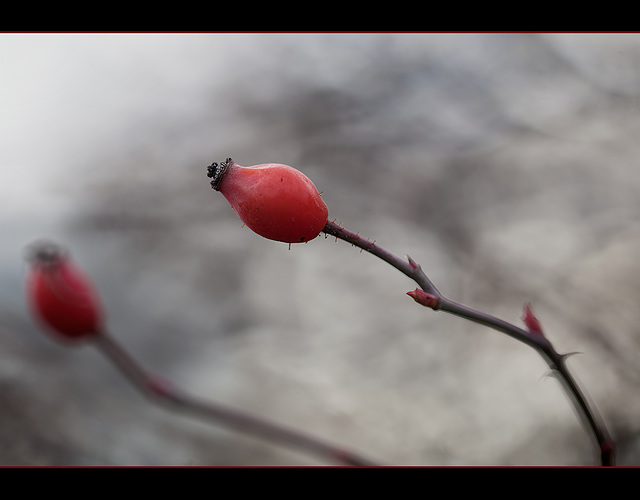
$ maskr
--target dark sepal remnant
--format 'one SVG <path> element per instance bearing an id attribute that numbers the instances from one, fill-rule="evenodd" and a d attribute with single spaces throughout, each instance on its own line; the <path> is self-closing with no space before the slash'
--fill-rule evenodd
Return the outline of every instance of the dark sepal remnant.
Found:
<path id="1" fill-rule="evenodd" d="M 224 162 L 220 163 L 214 162 L 207 167 L 207 177 L 212 178 L 210 183 L 212 188 L 217 191 L 220 189 L 220 185 L 224 176 L 231 166 L 233 162 L 232 158 L 227 158 Z"/>
<path id="2" fill-rule="evenodd" d="M 44 267 L 54 267 L 67 256 L 67 251 L 58 245 L 48 240 L 39 240 L 29 245 L 26 250 L 26 259 L 34 265 L 38 265 Z"/>

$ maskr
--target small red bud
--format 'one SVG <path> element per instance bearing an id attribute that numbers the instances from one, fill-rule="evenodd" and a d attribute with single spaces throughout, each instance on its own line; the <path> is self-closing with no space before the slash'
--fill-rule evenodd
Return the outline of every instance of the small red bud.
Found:
<path id="1" fill-rule="evenodd" d="M 68 254 L 54 243 L 40 242 L 33 245 L 29 250 L 30 269 L 27 280 L 27 300 L 32 313 L 42 324 L 61 338 L 74 340 L 89 337 L 99 333 L 103 324 L 102 310 L 98 296 L 91 282 L 73 262 Z"/>
<path id="2" fill-rule="evenodd" d="M 534 315 L 532 307 L 530 303 L 525 303 L 523 308 L 523 312 L 522 319 L 526 326 L 529 332 L 540 336 L 544 336 L 540 323 L 536 316 Z"/>
<path id="3" fill-rule="evenodd" d="M 212 178 L 211 186 L 223 194 L 243 223 L 258 234 L 266 238 L 287 243 L 297 243 L 311 241 L 322 231 L 328 219 L 328 210 L 313 182 L 301 172 L 289 166 L 281 164 L 264 164 L 246 167 L 236 164 L 230 158 L 220 164 L 214 162 L 209 166 L 207 175 Z"/>
<path id="4" fill-rule="evenodd" d="M 416 302 L 426 307 L 431 308 L 435 310 L 439 308 L 439 302 L 438 298 L 434 295 L 427 293 L 422 290 L 417 288 L 413 291 L 407 292 L 407 295 L 411 296 Z"/>

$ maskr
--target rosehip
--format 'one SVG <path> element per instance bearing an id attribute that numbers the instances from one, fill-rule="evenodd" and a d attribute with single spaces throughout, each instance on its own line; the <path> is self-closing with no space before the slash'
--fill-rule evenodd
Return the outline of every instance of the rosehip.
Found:
<path id="1" fill-rule="evenodd" d="M 28 258 L 31 264 L 27 281 L 27 299 L 32 312 L 44 326 L 66 339 L 79 339 L 100 333 L 103 321 L 101 306 L 96 292 L 91 282 L 77 267 L 66 252 L 56 245 L 48 242 L 40 242 L 30 246 Z"/>
<path id="2" fill-rule="evenodd" d="M 298 243 L 312 240 L 322 231 L 328 219 L 328 209 L 312 181 L 302 173 L 292 167 L 281 164 L 264 164 L 247 167 L 240 166 L 229 158 L 220 164 L 214 162 L 208 168 L 208 177 L 212 177 L 211 186 L 222 193 L 243 222 L 256 233 L 266 238 L 287 243 Z"/>

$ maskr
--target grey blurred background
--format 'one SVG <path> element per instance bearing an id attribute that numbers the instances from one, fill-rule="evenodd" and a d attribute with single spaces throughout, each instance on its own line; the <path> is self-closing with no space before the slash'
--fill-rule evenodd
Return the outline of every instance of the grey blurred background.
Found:
<path id="1" fill-rule="evenodd" d="M 314 181 L 337 221 L 401 256 L 411 254 L 447 296 L 519 324 L 523 304 L 530 300 L 548 336 L 560 352 L 579 351 L 569 365 L 600 411 L 618 443 L 620 465 L 640 465 L 639 397 L 640 251 L 640 35 L 626 34 L 0 34 L 0 465 L 293 465 L 326 463 L 318 459 L 151 406 L 90 346 L 70 349 L 43 335 L 28 315 L 24 299 L 24 246 L 43 236 L 66 245 L 100 290 L 112 332 L 147 366 L 200 397 L 230 405 L 349 447 L 389 465 L 588 465 L 596 463 L 593 447 L 560 387 L 536 353 L 502 334 L 418 306 L 404 294 L 416 285 L 379 260 L 330 237 L 292 246 L 263 239 L 242 225 L 222 196 L 209 188 L 204 166 L 229 156 L 242 165 L 276 162 L 294 165 Z"/>

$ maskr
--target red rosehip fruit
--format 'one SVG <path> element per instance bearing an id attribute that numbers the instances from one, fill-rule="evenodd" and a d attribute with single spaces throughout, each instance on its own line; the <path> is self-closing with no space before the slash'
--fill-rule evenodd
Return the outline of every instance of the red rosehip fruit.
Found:
<path id="1" fill-rule="evenodd" d="M 29 248 L 28 258 L 30 265 L 27 281 L 27 300 L 32 313 L 45 327 L 66 340 L 76 340 L 98 334 L 102 327 L 103 319 L 102 310 L 98 296 L 91 282 L 73 262 L 69 255 L 57 245 L 49 242 L 38 242 Z"/>
<path id="2" fill-rule="evenodd" d="M 211 186 L 222 193 L 243 222 L 256 233 L 266 238 L 287 243 L 297 243 L 311 241 L 322 231 L 328 219 L 328 209 L 312 181 L 301 172 L 287 165 L 270 163 L 246 167 L 238 165 L 229 158 L 220 164 L 214 162 L 209 166 L 207 175 L 212 178 Z"/>

